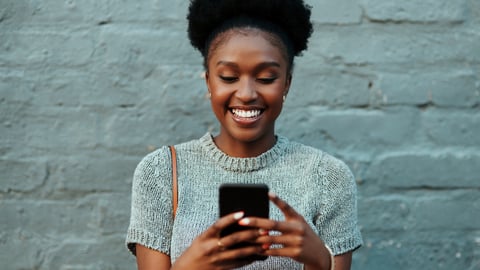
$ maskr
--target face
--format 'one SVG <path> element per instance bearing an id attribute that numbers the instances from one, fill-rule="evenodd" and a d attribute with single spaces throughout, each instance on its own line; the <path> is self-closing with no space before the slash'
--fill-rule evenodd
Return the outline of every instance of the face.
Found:
<path id="1" fill-rule="evenodd" d="M 281 111 L 284 97 L 288 91 L 291 79 L 288 69 L 287 62 L 279 47 L 272 45 L 268 38 L 268 33 L 253 29 L 234 30 L 230 33 L 221 34 L 220 38 L 224 38 L 209 56 L 207 64 L 208 71 L 206 79 L 208 88 L 211 94 L 211 105 L 214 113 L 221 124 L 221 128 L 219 136 L 215 138 L 217 145 L 226 153 L 235 156 L 239 156 L 234 149 L 247 148 L 258 152 L 251 155 L 260 154 L 272 147 L 275 142 L 275 122 Z"/>

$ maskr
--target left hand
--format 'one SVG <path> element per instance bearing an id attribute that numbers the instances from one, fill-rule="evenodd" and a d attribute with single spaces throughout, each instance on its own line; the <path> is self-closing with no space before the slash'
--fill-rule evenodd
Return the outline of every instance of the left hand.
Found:
<path id="1" fill-rule="evenodd" d="M 285 217 L 285 221 L 277 221 L 268 219 L 252 217 L 244 218 L 238 222 L 241 225 L 271 231 L 275 231 L 281 233 L 278 235 L 264 235 L 257 238 L 256 242 L 263 245 L 280 245 L 280 248 L 271 248 L 264 251 L 264 254 L 270 256 L 277 256 L 288 257 L 304 264 L 306 269 L 330 269 L 330 255 L 324 243 L 316 233 L 312 229 L 305 220 L 302 215 L 295 211 L 291 206 L 274 194 L 270 193 L 269 196 L 271 201 L 281 210 Z"/>

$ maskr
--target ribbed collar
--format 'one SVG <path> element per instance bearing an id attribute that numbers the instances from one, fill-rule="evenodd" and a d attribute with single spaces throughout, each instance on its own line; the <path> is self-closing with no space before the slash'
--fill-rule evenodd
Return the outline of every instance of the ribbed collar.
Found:
<path id="1" fill-rule="evenodd" d="M 207 133 L 199 140 L 202 147 L 207 154 L 207 156 L 220 166 L 226 170 L 238 172 L 249 172 L 258 170 L 268 166 L 276 161 L 283 153 L 288 143 L 288 139 L 281 136 L 277 136 L 277 140 L 274 146 L 267 151 L 256 157 L 248 158 L 244 158 L 232 157 L 226 154 L 219 149 L 214 142 L 211 133 Z"/>

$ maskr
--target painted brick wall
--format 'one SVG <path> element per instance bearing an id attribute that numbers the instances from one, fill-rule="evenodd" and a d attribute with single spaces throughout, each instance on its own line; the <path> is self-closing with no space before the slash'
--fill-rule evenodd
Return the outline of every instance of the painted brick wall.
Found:
<path id="1" fill-rule="evenodd" d="M 157 147 L 196 138 L 217 127 L 205 95 L 200 55 L 190 47 L 185 34 L 187 1 L 161 0 L 140 1 L 52 0 L 0 0 L 0 269 L 132 269 L 136 264 L 123 245 L 129 214 L 130 188 L 133 171 L 140 158 Z M 359 219 L 366 244 L 354 254 L 354 269 L 480 269 L 480 2 L 476 0 L 336 0 L 311 0 L 315 29 L 309 49 L 297 62 L 292 89 L 278 124 L 278 132 L 291 138 L 320 148 L 345 160 L 353 170 L 359 185 Z"/>

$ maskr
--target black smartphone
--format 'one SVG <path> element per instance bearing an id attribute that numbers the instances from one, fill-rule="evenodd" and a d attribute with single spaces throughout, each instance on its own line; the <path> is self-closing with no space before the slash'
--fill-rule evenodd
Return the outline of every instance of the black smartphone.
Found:
<path id="1" fill-rule="evenodd" d="M 219 189 L 219 197 L 220 217 L 224 216 L 234 212 L 243 211 L 245 217 L 258 217 L 269 218 L 269 202 L 268 193 L 269 189 L 267 185 L 263 184 L 222 184 Z M 226 228 L 221 232 L 220 236 L 225 236 L 237 231 L 249 229 L 247 228 L 249 227 L 241 226 L 236 223 Z M 259 260 L 265 260 L 268 256 L 256 255 L 250 259 Z M 249 245 L 249 243 L 241 243 L 231 247 L 232 249 Z"/>

